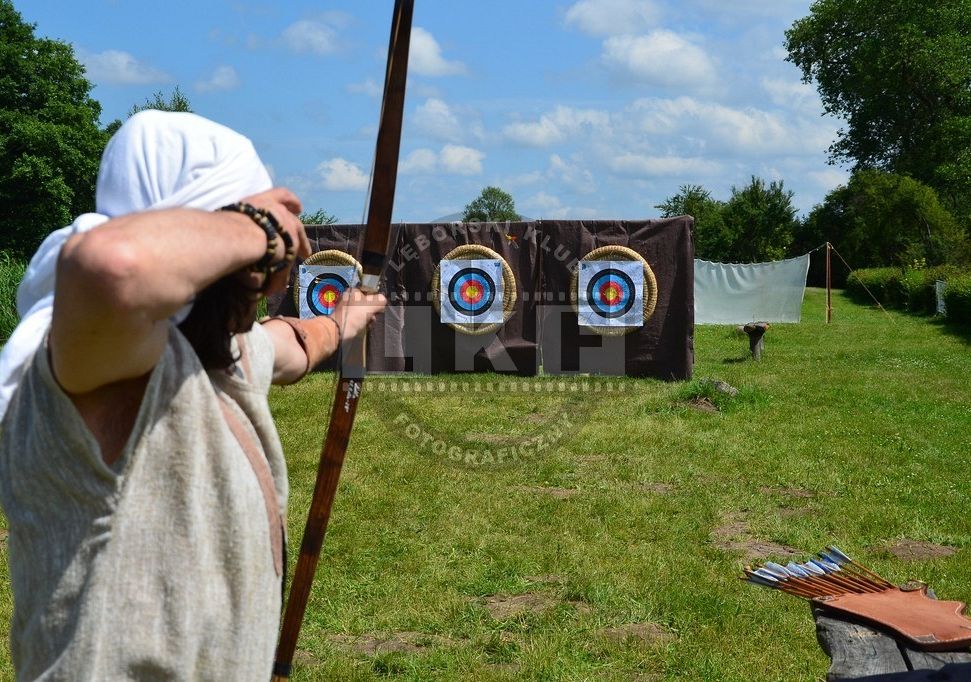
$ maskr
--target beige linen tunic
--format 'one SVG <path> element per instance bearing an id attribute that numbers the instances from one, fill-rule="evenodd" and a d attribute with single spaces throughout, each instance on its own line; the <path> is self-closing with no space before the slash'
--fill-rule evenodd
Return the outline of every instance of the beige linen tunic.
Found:
<path id="1" fill-rule="evenodd" d="M 287 497 L 286 474 L 280 443 L 266 403 L 274 361 L 271 341 L 259 325 L 233 343 L 245 353 L 233 372 L 205 373 L 189 343 L 173 325 L 163 356 L 150 377 L 131 437 L 115 465 L 105 466 L 97 442 L 51 373 L 45 346 L 36 354 L 5 416 L 0 443 L 0 501 L 8 518 L 10 566 L 15 605 L 10 644 L 19 679 L 82 680 L 162 679 L 267 680 L 270 676 L 281 603 L 279 532 Z M 222 410 L 228 409 L 249 440 L 249 458 L 228 424 Z"/>

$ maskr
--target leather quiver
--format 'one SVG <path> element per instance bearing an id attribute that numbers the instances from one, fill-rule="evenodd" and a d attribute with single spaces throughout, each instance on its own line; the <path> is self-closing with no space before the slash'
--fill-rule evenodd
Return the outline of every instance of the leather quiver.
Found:
<path id="1" fill-rule="evenodd" d="M 971 646 L 971 620 L 964 616 L 965 603 L 956 601 L 939 601 L 928 597 L 926 585 L 918 589 L 907 591 L 896 588 L 879 592 L 817 597 L 812 602 L 845 615 L 853 616 L 893 631 L 913 643 L 917 648 L 932 651 L 962 650 Z"/>

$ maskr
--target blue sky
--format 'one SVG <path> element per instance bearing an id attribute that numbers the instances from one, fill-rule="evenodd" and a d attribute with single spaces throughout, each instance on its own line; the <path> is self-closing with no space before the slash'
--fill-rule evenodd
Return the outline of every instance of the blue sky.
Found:
<path id="1" fill-rule="evenodd" d="M 783 181 L 804 213 L 847 177 L 845 170 L 826 164 L 826 152 L 841 122 L 824 115 L 814 88 L 801 83 L 797 69 L 784 60 L 784 30 L 809 11 L 810 0 L 494 0 L 487 2 L 417 0 L 394 220 L 424 222 L 459 211 L 487 185 L 498 185 L 513 195 L 519 212 L 533 218 L 647 218 L 659 215 L 654 207 L 686 183 L 701 184 L 720 200 L 754 176 Z M 261 2 L 105 0 L 15 0 L 15 5 L 40 36 L 68 41 L 86 67 L 106 124 L 161 89 L 167 95 L 179 84 L 196 112 L 232 127 L 252 138 L 276 182 L 295 189 L 308 209 L 324 208 L 346 223 L 362 220 L 374 147 L 392 0 Z"/>

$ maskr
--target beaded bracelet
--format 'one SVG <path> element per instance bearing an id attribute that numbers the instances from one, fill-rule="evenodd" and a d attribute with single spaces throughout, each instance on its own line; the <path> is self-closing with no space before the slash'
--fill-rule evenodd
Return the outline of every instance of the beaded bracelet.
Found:
<path id="1" fill-rule="evenodd" d="M 246 215 L 259 227 L 265 232 L 267 243 L 266 250 L 262 257 L 248 268 L 252 271 L 263 271 L 269 279 L 271 272 L 271 265 L 276 254 L 278 238 L 280 236 L 279 225 L 272 213 L 264 209 L 260 209 L 250 204 L 242 202 L 238 202 L 220 208 L 219 211 L 237 212 Z M 288 243 L 284 239 L 284 244 Z"/>

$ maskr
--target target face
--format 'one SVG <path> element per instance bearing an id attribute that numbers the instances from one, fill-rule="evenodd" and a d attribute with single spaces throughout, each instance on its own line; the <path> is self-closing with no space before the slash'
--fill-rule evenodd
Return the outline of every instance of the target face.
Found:
<path id="1" fill-rule="evenodd" d="M 501 262 L 497 260 L 483 259 L 481 260 L 443 260 L 440 265 L 441 278 L 440 287 L 441 320 L 446 323 L 469 324 L 494 323 L 503 321 L 503 283 Z"/>
<path id="2" fill-rule="evenodd" d="M 323 274 L 316 277 L 311 283 L 307 290 L 307 304 L 309 309 L 317 315 L 331 315 L 336 307 L 337 302 L 349 285 L 346 280 L 336 274 Z"/>
<path id="3" fill-rule="evenodd" d="M 337 304 L 344 292 L 356 283 L 357 275 L 356 269 L 351 266 L 339 266 L 312 265 L 301 266 L 299 274 L 301 291 L 300 302 L 300 317 L 306 319 L 322 315 L 326 316 L 333 314 Z"/>
<path id="4" fill-rule="evenodd" d="M 643 298 L 644 280 L 642 263 L 635 261 L 581 261 L 578 281 L 579 297 L 578 312 L 581 324 L 588 326 L 607 326 L 622 327 L 643 326 Z"/>
<path id="5" fill-rule="evenodd" d="M 600 315 L 605 318 L 615 318 L 623 316 L 633 307 L 635 286 L 631 278 L 624 272 L 613 268 L 609 268 L 602 271 L 591 279 L 587 287 L 587 299 L 591 307 Z"/>

